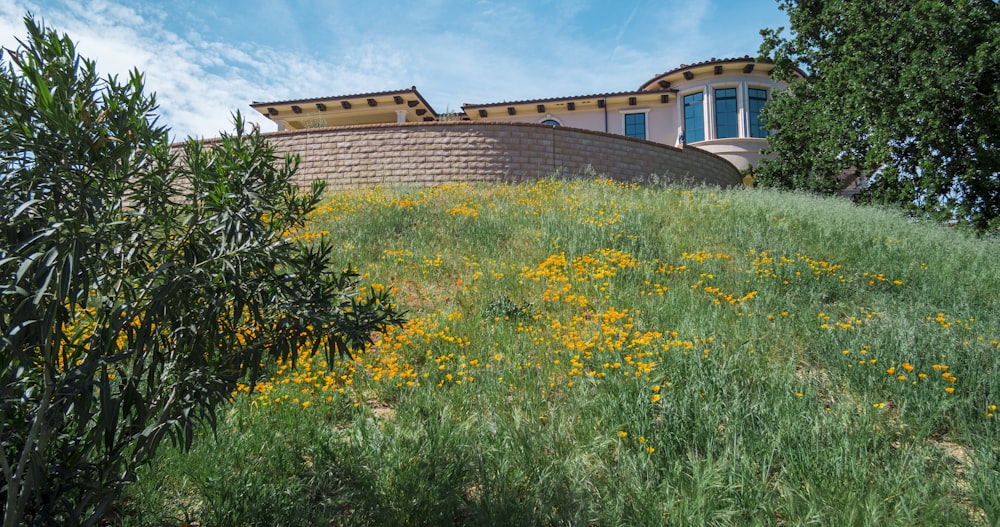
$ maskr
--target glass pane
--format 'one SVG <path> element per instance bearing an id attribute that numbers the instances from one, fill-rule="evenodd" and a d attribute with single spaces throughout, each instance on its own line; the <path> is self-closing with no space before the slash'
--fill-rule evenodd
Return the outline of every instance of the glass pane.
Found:
<path id="1" fill-rule="evenodd" d="M 702 91 L 684 96 L 684 113 L 685 135 L 685 143 L 691 143 L 698 142 L 704 140 L 704 114 L 703 103 L 704 95 Z"/>
<path id="2" fill-rule="evenodd" d="M 634 113 L 632 114 L 625 114 L 625 136 L 646 140 L 645 125 L 645 113 Z"/>
<path id="3" fill-rule="evenodd" d="M 717 134 L 717 138 L 726 138 L 737 137 L 739 133 L 738 128 L 738 114 L 736 92 L 735 88 L 715 89 L 716 128 Z"/>
<path id="4" fill-rule="evenodd" d="M 750 119 L 750 137 L 764 138 L 768 137 L 769 132 L 764 126 L 760 118 L 760 113 L 767 100 L 767 91 L 763 89 L 757 89 L 751 88 L 749 91 L 749 104 L 748 111 Z"/>

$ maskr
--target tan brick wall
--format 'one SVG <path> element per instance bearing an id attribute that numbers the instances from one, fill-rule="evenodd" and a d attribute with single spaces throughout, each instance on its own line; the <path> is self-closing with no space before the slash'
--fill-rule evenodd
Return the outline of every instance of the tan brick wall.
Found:
<path id="1" fill-rule="evenodd" d="M 733 165 L 722 158 L 693 147 L 682 149 L 605 133 L 522 123 L 433 122 L 345 127 L 279 132 L 265 135 L 280 154 L 298 153 L 301 161 L 295 177 L 303 186 L 316 179 L 326 180 L 329 189 L 403 185 L 428 185 L 449 182 L 534 180 L 558 172 L 565 176 L 585 174 L 589 165 L 595 172 L 615 180 L 644 182 L 654 178 L 660 181 L 688 181 L 724 186 L 741 184 L 741 176 Z"/>

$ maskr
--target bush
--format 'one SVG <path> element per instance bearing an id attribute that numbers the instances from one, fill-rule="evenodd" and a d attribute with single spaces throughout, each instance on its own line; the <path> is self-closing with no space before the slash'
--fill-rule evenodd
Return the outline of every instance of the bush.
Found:
<path id="1" fill-rule="evenodd" d="M 359 295 L 357 273 L 330 269 L 335 254 L 329 242 L 306 246 L 292 242 L 289 233 L 300 227 L 321 198 L 322 184 L 300 194 L 291 182 L 298 160 L 286 157 L 281 163 L 257 129 L 246 131 L 241 115 L 235 115 L 235 132 L 210 145 L 192 139 L 172 150 L 166 128 L 155 125 L 155 97 L 143 95 L 143 76 L 134 70 L 123 84 L 116 77 L 98 78 L 93 62 L 79 57 L 70 39 L 36 23 L 30 15 L 25 20 L 28 36 L 0 67 L 0 231 L 0 460 L 4 525 L 96 524 L 106 515 L 120 489 L 167 436 L 187 449 L 200 422 L 215 427 L 215 406 L 227 400 L 238 380 L 256 377 L 266 356 L 293 359 L 303 347 L 344 353 L 365 343 L 371 333 L 401 322 L 403 317 L 383 291 Z"/>

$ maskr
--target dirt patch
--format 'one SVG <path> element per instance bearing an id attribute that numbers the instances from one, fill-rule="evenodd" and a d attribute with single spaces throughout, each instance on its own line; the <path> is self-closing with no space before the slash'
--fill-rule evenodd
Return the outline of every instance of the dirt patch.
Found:
<path id="1" fill-rule="evenodd" d="M 974 524 L 985 525 L 986 519 L 985 511 L 975 506 L 970 496 L 972 489 L 967 476 L 972 467 L 972 449 L 968 447 L 944 438 L 930 438 L 931 443 L 944 454 L 947 463 L 955 477 L 961 506 L 965 510 L 970 521 Z"/>
<path id="2" fill-rule="evenodd" d="M 369 400 L 365 402 L 371 409 L 376 419 L 388 420 L 395 414 L 395 410 L 383 402 L 376 400 Z"/>

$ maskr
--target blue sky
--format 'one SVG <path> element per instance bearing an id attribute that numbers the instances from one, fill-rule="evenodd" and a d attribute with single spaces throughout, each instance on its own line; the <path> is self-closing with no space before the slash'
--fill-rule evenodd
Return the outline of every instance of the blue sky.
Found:
<path id="1" fill-rule="evenodd" d="M 458 111 L 463 103 L 481 103 L 634 90 L 651 77 L 686 63 L 758 53 L 761 28 L 789 25 L 776 0 L 624 0 L 615 1 L 537 0 L 499 1 L 484 0 L 368 1 L 328 0 L 5 0 L 0 7 L 0 45 L 10 48 L 25 35 L 22 19 L 27 11 L 74 39 L 82 55 L 96 60 L 100 72 L 123 74 L 135 67 L 146 74 L 146 90 L 157 93 L 161 124 L 169 125 L 175 138 L 217 136 L 219 131 L 231 129 L 233 112 L 239 110 L 267 131 L 277 128 L 249 107 L 249 103 L 403 89 L 414 85 L 438 112 Z"/>

